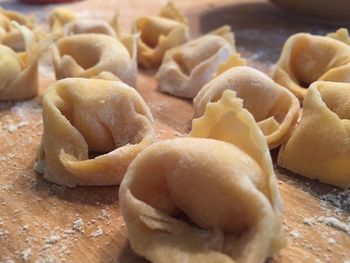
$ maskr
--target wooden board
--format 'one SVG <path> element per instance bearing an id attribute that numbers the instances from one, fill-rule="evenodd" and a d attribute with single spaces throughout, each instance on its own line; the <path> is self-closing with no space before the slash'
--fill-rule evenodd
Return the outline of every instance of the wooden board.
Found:
<path id="1" fill-rule="evenodd" d="M 82 187 L 71 189 L 52 184 L 33 172 L 33 166 L 42 131 L 40 97 L 29 101 L 13 103 L 0 103 L 0 262 L 87 262 L 108 262 L 135 263 L 148 262 L 133 253 L 129 246 L 126 228 L 120 214 L 118 200 L 118 187 Z M 289 243 L 279 254 L 274 256 L 271 262 L 347 262 L 350 258 L 350 234 L 325 224 L 328 218 L 334 217 L 345 224 L 350 222 L 350 194 L 320 183 L 308 180 L 276 167 L 276 172 L 285 210 L 284 231 Z M 322 34 L 336 29 L 339 25 L 329 25 L 294 17 L 276 8 L 264 1 L 196 0 L 192 1 L 178 0 L 177 4 L 188 16 L 194 36 L 226 23 L 231 25 L 235 33 L 238 49 L 248 59 L 249 64 L 267 73 L 271 73 L 271 68 L 276 61 L 283 43 L 288 36 L 296 32 L 304 31 Z M 141 71 L 137 88 L 150 107 L 156 120 L 157 135 L 162 139 L 184 136 L 190 129 L 193 112 L 191 101 L 183 100 L 158 92 L 153 70 L 146 72 Z M 145 14 L 155 14 L 165 0 L 114 0 L 101 1 L 94 0 L 75 3 L 70 6 L 83 17 L 111 18 L 115 10 L 120 10 L 123 28 L 128 29 L 136 17 Z M 2 7 L 35 13 L 40 21 L 44 21 L 53 6 L 22 6 L 13 2 L 4 2 Z M 41 71 L 41 91 L 53 81 L 50 67 L 44 64 Z M 275 163 L 277 153 L 276 149 L 272 154 Z M 79 222 L 83 224 L 79 232 Z"/>

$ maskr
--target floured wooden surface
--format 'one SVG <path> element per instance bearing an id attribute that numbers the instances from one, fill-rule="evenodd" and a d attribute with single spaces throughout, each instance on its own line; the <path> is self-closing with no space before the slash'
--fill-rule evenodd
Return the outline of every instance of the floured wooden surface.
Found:
<path id="1" fill-rule="evenodd" d="M 88 262 L 147 262 L 131 251 L 127 238 L 127 232 L 119 211 L 118 198 L 118 187 L 94 187 L 70 189 L 52 184 L 44 180 L 32 170 L 42 131 L 40 97 L 29 101 L 13 103 L 0 103 L 0 262 Z M 326 185 L 294 175 L 281 168 L 276 168 L 277 175 L 285 210 L 284 229 L 289 245 L 271 260 L 271 262 L 346 262 L 350 259 L 350 191 L 340 191 Z M 239 51 L 247 58 L 250 65 L 269 73 L 277 59 L 284 40 L 292 33 L 305 31 L 322 34 L 335 30 L 338 26 L 334 25 L 323 25 L 317 22 L 294 18 L 262 1 L 221 1 L 197 0 L 193 1 L 179 0 L 178 5 L 188 16 L 195 35 L 206 32 L 225 23 L 231 24 L 235 33 Z M 193 113 L 191 101 L 182 100 L 158 92 L 153 70 L 140 73 L 137 88 L 150 107 L 156 120 L 157 133 L 161 139 L 183 136 L 189 131 Z M 155 13 L 165 1 L 157 0 L 104 1 L 102 6 L 99 0 L 78 2 L 70 6 L 83 17 L 111 18 L 115 10 L 120 9 L 123 27 L 128 29 L 132 21 L 139 15 Z M 14 3 L 6 1 L 3 7 L 34 11 L 43 22 L 51 7 L 20 6 Z M 51 68 L 46 64 L 41 69 L 41 91 L 53 81 Z M 277 151 L 273 151 L 272 154 L 276 162 Z"/>

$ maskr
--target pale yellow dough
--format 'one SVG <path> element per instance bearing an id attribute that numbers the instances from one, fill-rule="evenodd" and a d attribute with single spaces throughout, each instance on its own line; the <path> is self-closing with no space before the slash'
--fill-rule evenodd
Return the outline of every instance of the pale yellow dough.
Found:
<path id="1" fill-rule="evenodd" d="M 172 1 L 169 1 L 166 6 L 162 8 L 158 16 L 146 16 L 138 18 L 135 22 L 133 29 L 135 33 L 140 32 L 140 37 L 138 43 L 138 61 L 140 65 L 146 68 L 157 67 L 161 62 L 166 51 L 177 46 L 181 45 L 187 41 L 189 37 L 187 20 L 181 12 L 177 9 Z"/>
<path id="2" fill-rule="evenodd" d="M 211 131 L 208 137 L 220 139 L 196 138 L 182 138 L 163 141 L 152 145 L 134 159 L 129 167 L 120 188 L 119 196 L 123 218 L 126 224 L 131 247 L 139 255 L 155 263 L 240 262 L 254 263 L 261 262 L 284 246 L 284 239 L 281 233 L 282 221 L 280 198 L 275 179 L 270 154 L 263 135 L 250 114 L 242 108 L 242 101 L 230 97 L 235 107 L 231 114 L 236 116 L 235 122 L 230 125 L 237 128 L 237 132 L 224 139 L 219 128 Z M 194 131 L 193 136 L 203 136 Z M 223 139 L 228 142 L 218 141 Z"/>
<path id="3" fill-rule="evenodd" d="M 200 116 L 204 114 L 206 105 L 210 102 L 218 101 L 225 90 L 232 90 L 236 92 L 238 97 L 242 99 L 244 106 L 254 117 L 264 134 L 270 149 L 277 147 L 285 141 L 295 126 L 299 117 L 300 108 L 298 99 L 289 91 L 276 83 L 263 73 L 253 68 L 244 66 L 234 67 L 226 71 L 205 85 L 194 99 L 193 102 L 196 116 Z"/>
<path id="4" fill-rule="evenodd" d="M 64 37 L 62 39 L 58 40 L 54 47 L 54 54 L 53 59 L 56 76 L 57 79 L 72 77 L 90 78 L 99 75 L 102 71 L 110 72 L 127 84 L 133 87 L 136 85 L 137 71 L 137 63 L 136 59 L 137 55 L 137 36 L 131 36 L 126 38 L 121 41 L 111 36 L 91 33 L 92 34 L 82 34 Z"/>
<path id="5" fill-rule="evenodd" d="M 25 52 L 25 42 L 23 36 L 21 32 L 11 21 L 15 21 L 20 25 L 25 26 L 31 30 L 33 30 L 35 25 L 35 21 L 34 17 L 25 15 L 17 12 L 12 11 L 8 11 L 0 8 L 0 43 L 11 48 L 16 52 Z"/>
<path id="6" fill-rule="evenodd" d="M 199 91 L 205 84 L 211 80 L 213 75 L 216 71 L 218 66 L 235 53 L 234 37 L 229 26 L 224 26 L 199 38 L 189 42 L 181 46 L 169 50 L 165 55 L 161 66 L 157 74 L 157 77 L 161 91 L 183 98 L 192 98 L 196 96 Z"/>
<path id="7" fill-rule="evenodd" d="M 23 52 L 17 53 L 7 46 L 0 45 L 0 101 L 15 100 L 22 100 L 32 98 L 36 96 L 38 91 L 38 61 L 42 51 L 46 49 L 48 45 L 48 42 L 44 42 L 36 43 L 33 39 L 33 35 L 31 31 L 24 26 L 22 26 L 15 22 L 11 22 L 15 26 L 22 35 L 25 43 L 25 51 Z"/>
<path id="8" fill-rule="evenodd" d="M 306 33 L 299 33 L 290 37 L 285 43 L 273 77 L 276 82 L 287 88 L 293 93 L 302 101 L 310 84 L 319 80 L 341 82 L 350 82 L 350 46 L 341 41 L 337 40 L 332 37 L 311 35 Z"/>
<path id="9" fill-rule="evenodd" d="M 302 117 L 300 123 L 296 128 L 289 140 L 280 149 L 278 160 L 279 165 L 301 175 L 343 188 L 350 188 L 350 143 L 349 139 L 350 129 L 350 84 L 346 83 L 341 83 L 320 81 L 312 84 L 308 90 L 304 99 L 304 105 Z"/>
<path id="10" fill-rule="evenodd" d="M 86 186 L 115 185 L 120 183 L 130 162 L 142 151 L 156 139 L 153 127 L 153 117 L 148 107 L 136 90 L 119 81 L 113 81 L 97 79 L 68 78 L 56 82 L 49 87 L 43 98 L 43 119 L 44 131 L 37 159 L 36 171 L 43 174 L 46 179 L 55 183 L 71 187 L 79 185 Z M 88 156 L 95 153 L 103 154 L 93 158 Z"/>

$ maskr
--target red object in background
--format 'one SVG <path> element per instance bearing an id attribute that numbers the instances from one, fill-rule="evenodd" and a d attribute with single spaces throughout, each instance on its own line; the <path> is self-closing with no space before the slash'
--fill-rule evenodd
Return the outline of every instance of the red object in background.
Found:
<path id="1" fill-rule="evenodd" d="M 61 3 L 74 2 L 81 1 L 79 0 L 20 0 L 20 2 L 27 4 L 44 4 Z"/>

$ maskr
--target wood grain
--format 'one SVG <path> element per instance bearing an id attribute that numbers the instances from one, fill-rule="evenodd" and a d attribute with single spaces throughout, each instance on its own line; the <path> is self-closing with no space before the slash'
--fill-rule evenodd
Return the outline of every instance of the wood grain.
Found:
<path id="1" fill-rule="evenodd" d="M 14 261 L 21 262 L 25 259 L 29 262 L 107 262 L 136 263 L 147 262 L 130 251 L 126 229 L 120 214 L 118 200 L 118 187 L 81 187 L 70 189 L 49 183 L 33 171 L 36 153 L 42 132 L 40 97 L 33 100 L 22 102 L 0 103 L 0 262 Z M 178 0 L 177 5 L 188 15 L 194 37 L 224 24 L 230 24 L 235 32 L 238 49 L 248 60 L 249 64 L 270 74 L 272 65 L 276 62 L 283 43 L 288 36 L 296 32 L 304 31 L 322 34 L 336 29 L 339 25 L 330 25 L 291 16 L 263 1 L 196 0 L 192 1 Z M 276 167 L 276 172 L 285 210 L 284 229 L 289 244 L 270 262 L 341 262 L 350 259 L 350 235 L 316 220 L 321 217 L 333 216 L 344 222 L 350 219 L 350 207 L 342 205 L 342 209 L 321 200 L 326 193 L 338 194 L 340 191 L 329 186 L 294 175 L 283 169 Z M 141 72 L 139 76 L 137 89 L 149 105 L 155 117 L 157 133 L 161 140 L 185 135 L 189 131 L 193 113 L 191 101 L 179 99 L 159 92 L 153 71 Z M 120 10 L 123 29 L 128 30 L 133 20 L 142 14 L 154 14 L 165 1 L 155 0 L 102 1 L 93 0 L 80 2 L 69 5 L 83 17 L 111 18 L 115 10 Z M 53 6 L 23 6 L 11 1 L 3 2 L 3 7 L 15 9 L 26 12 L 34 12 L 43 23 Z M 41 75 L 41 88 L 42 92 L 53 81 L 52 74 L 48 74 L 49 67 L 44 65 Z M 73 230 L 73 222 L 79 219 L 83 220 L 81 231 Z M 10 133 L 6 128 L 11 123 L 24 125 Z M 314 218 L 315 225 L 309 226 L 303 222 L 308 218 Z M 275 163 L 277 153 L 276 149 L 272 154 Z M 98 235 L 99 228 L 103 233 Z"/>

